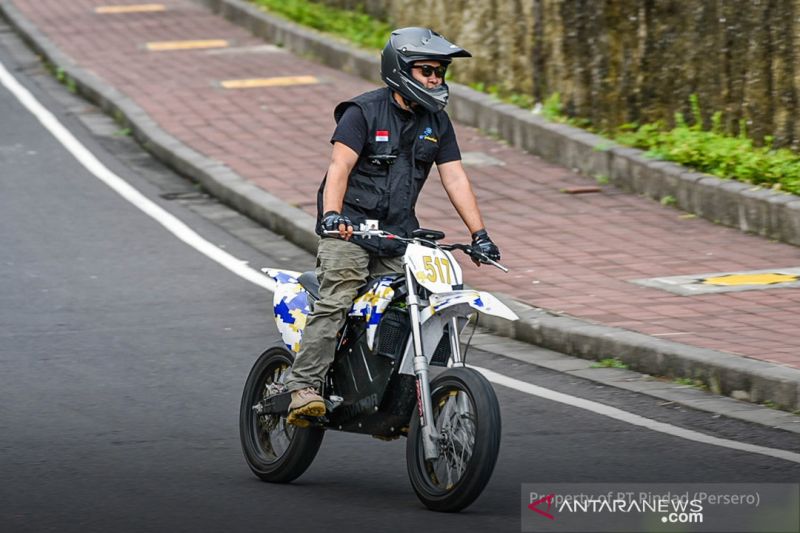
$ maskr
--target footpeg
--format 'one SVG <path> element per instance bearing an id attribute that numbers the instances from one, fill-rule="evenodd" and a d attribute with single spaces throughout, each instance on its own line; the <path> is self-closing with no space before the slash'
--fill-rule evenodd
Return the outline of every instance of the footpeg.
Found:
<path id="1" fill-rule="evenodd" d="M 251 407 L 253 411 L 256 415 L 285 415 L 288 411 L 288 407 L 291 401 L 291 392 L 282 392 L 275 395 L 265 398 Z"/>
<path id="2" fill-rule="evenodd" d="M 344 402 L 344 398 L 340 396 L 330 395 L 325 401 L 327 412 L 331 412 L 340 406 Z"/>

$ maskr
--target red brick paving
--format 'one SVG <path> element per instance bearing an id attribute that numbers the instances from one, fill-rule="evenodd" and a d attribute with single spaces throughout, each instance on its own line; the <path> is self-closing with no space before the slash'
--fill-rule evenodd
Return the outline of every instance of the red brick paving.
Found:
<path id="1" fill-rule="evenodd" d="M 503 162 L 503 166 L 468 167 L 489 230 L 502 249 L 504 263 L 512 269 L 508 275 L 491 268 L 466 268 L 466 281 L 482 288 L 502 292 L 549 310 L 662 338 L 800 368 L 800 289 L 779 289 L 691 296 L 680 296 L 628 283 L 632 279 L 697 274 L 711 272 L 800 266 L 799 249 L 752 236 L 699 219 L 683 217 L 681 212 L 607 186 L 598 194 L 565 195 L 561 189 L 596 185 L 592 181 L 487 137 L 471 127 L 455 124 L 462 151 L 482 151 Z M 226 164 L 242 176 L 286 201 L 313 214 L 314 194 L 329 161 L 334 104 L 375 86 L 362 80 L 280 50 L 256 52 L 251 48 L 265 44 L 244 30 L 185 0 L 166 0 L 166 13 L 96 15 L 92 9 L 103 2 L 87 0 L 12 0 L 24 15 L 76 62 L 133 100 L 169 133 L 197 151 Z M 443 229 L 455 241 L 469 238 L 433 174 L 417 207 L 422 225 Z M 312 74 L 323 80 L 323 84 L 224 91 L 219 85 L 221 80 Z M 213 39 L 231 40 L 234 50 L 149 52 L 143 46 L 149 41 Z"/>

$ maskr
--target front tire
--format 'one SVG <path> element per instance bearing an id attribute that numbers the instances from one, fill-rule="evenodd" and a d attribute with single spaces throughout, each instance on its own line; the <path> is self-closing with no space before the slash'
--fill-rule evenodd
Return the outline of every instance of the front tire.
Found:
<path id="1" fill-rule="evenodd" d="M 435 432 L 439 437 L 439 456 L 432 461 L 425 460 L 422 441 L 422 434 L 418 411 L 413 416 L 407 442 L 407 464 L 410 480 L 419 499 L 430 509 L 443 512 L 457 512 L 469 506 L 481 493 L 491 477 L 499 451 L 501 428 L 500 410 L 494 390 L 486 378 L 473 369 L 460 367 L 449 369 L 438 376 L 431 382 L 431 391 Z"/>
<path id="2" fill-rule="evenodd" d="M 255 475 L 266 482 L 285 483 L 296 479 L 310 466 L 318 451 L 324 436 L 324 430 L 320 428 L 300 428 L 286 424 L 286 417 L 274 415 L 258 415 L 253 411 L 252 407 L 274 391 L 279 386 L 283 384 L 293 363 L 294 355 L 285 348 L 281 346 L 267 349 L 255 363 L 247 379 L 241 401 L 239 422 L 240 436 L 243 452 L 248 465 Z"/>

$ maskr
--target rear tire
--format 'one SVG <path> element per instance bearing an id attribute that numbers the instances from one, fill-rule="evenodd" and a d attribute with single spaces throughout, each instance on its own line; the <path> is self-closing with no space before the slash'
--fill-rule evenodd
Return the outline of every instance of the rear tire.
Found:
<path id="1" fill-rule="evenodd" d="M 268 349 L 258 358 L 247 379 L 241 401 L 239 422 L 240 436 L 243 452 L 248 465 L 255 475 L 264 481 L 279 483 L 290 482 L 303 474 L 315 458 L 324 436 L 324 430 L 320 428 L 300 428 L 286 424 L 286 416 L 267 415 L 259 416 L 251 408 L 268 395 L 268 386 L 276 384 L 282 384 L 288 374 L 294 359 L 294 355 L 283 346 Z"/>
<path id="2" fill-rule="evenodd" d="M 481 493 L 491 477 L 499 451 L 501 428 L 501 416 L 495 392 L 487 379 L 473 369 L 460 367 L 446 370 L 431 382 L 433 417 L 439 441 L 440 456 L 432 461 L 425 461 L 422 440 L 422 434 L 418 411 L 413 416 L 407 442 L 407 465 L 410 479 L 417 496 L 429 509 L 442 512 L 457 512 L 469 506 Z"/>

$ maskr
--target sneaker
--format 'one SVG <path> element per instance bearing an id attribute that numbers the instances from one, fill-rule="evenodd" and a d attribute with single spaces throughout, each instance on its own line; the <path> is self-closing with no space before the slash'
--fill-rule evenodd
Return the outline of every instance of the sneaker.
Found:
<path id="1" fill-rule="evenodd" d="M 291 395 L 291 402 L 289 406 L 289 413 L 287 417 L 287 423 L 296 425 L 302 427 L 307 427 L 309 422 L 300 417 L 319 417 L 325 415 L 326 409 L 324 399 L 318 394 L 314 388 L 309 387 L 302 389 L 293 391 Z"/>

